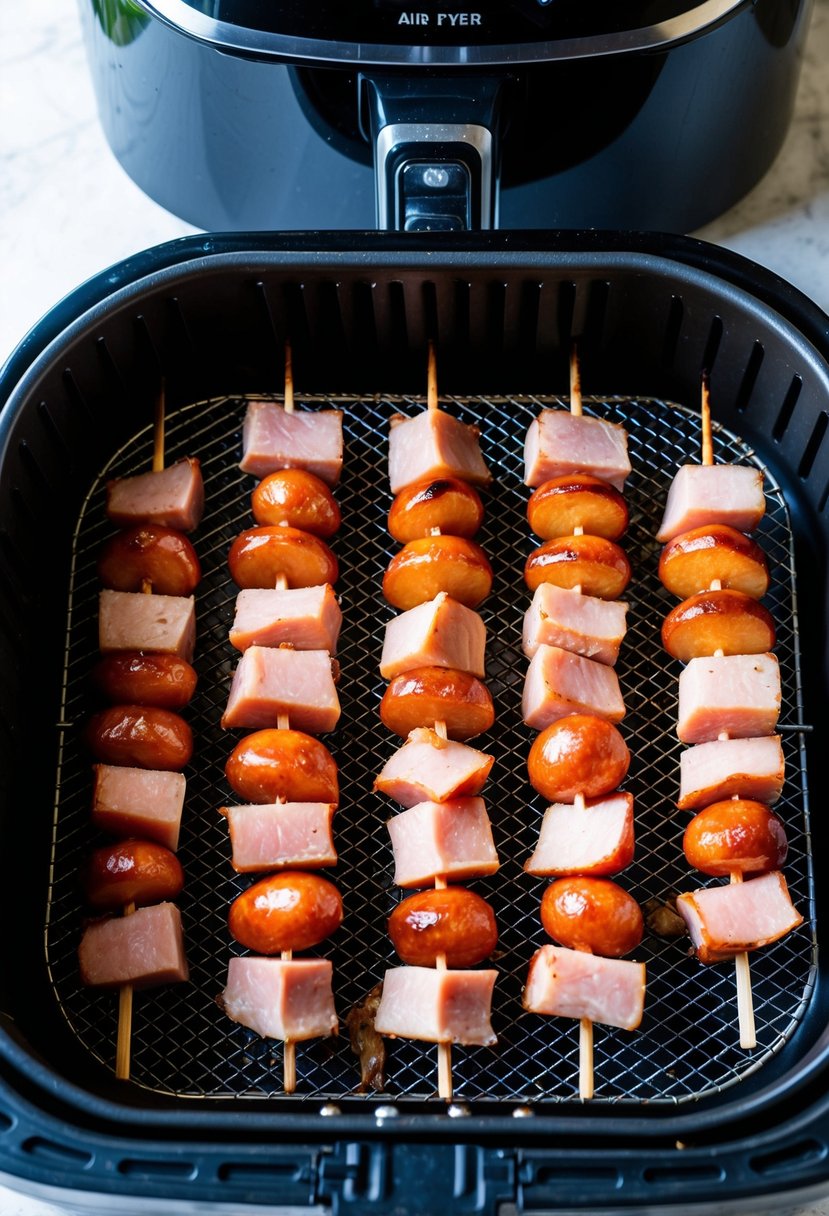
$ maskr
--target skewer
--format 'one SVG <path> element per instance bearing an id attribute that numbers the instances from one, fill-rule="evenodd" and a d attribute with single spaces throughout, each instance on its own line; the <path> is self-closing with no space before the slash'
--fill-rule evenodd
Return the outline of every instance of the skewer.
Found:
<path id="1" fill-rule="evenodd" d="M 575 341 L 571 345 L 570 364 L 570 413 L 574 416 L 581 417 L 583 413 L 580 373 L 577 345 Z"/>
<path id="2" fill-rule="evenodd" d="M 289 414 L 294 412 L 294 388 L 292 364 L 292 351 L 290 340 L 286 337 L 285 342 L 284 395 L 284 411 Z"/>
<path id="3" fill-rule="evenodd" d="M 133 1003 L 133 985 L 128 983 L 121 986 L 119 990 L 119 1001 L 115 1073 L 117 1080 L 129 1080 L 131 1067 L 131 1046 Z M 165 382 L 162 377 L 154 408 L 152 472 L 162 472 L 165 466 Z M 123 916 L 131 915 L 136 911 L 135 902 L 128 902 L 123 909 Z M 152 582 L 145 578 L 142 582 L 142 594 L 152 594 Z"/>
<path id="4" fill-rule="evenodd" d="M 752 1049 L 756 1047 L 756 1034 L 749 957 L 747 952 L 743 952 L 735 957 L 735 975 L 736 981 L 740 1046 L 744 1049 Z M 710 466 L 714 465 L 710 402 L 710 389 L 707 371 L 703 372 L 701 388 L 702 466 Z M 734 870 L 730 874 L 731 884 L 742 882 L 742 872 Z M 721 590 L 721 580 L 712 580 L 709 590 Z M 728 741 L 729 732 L 719 732 L 718 741 Z M 717 649 L 714 653 L 714 657 L 723 657 L 723 649 Z"/>

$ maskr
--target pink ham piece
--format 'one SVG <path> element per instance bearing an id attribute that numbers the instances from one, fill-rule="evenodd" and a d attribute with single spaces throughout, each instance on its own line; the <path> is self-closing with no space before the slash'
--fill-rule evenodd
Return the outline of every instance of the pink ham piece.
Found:
<path id="1" fill-rule="evenodd" d="M 448 1043 L 472 1046 L 491 1046 L 497 1042 L 490 1021 L 492 995 L 497 974 L 495 970 L 438 970 L 425 967 L 409 966 L 390 969 L 385 973 L 382 996 L 375 1018 L 375 1028 L 379 1034 L 437 1043 Z"/>
<path id="2" fill-rule="evenodd" d="M 532 658 L 526 675 L 522 703 L 524 723 L 539 731 L 563 716 L 576 713 L 593 714 L 615 724 L 625 716 L 625 708 L 617 677 L 613 669 L 602 663 L 574 654 L 559 647 L 540 644 Z"/>
<path id="3" fill-rule="evenodd" d="M 440 803 L 426 801 L 398 814 L 387 823 L 395 860 L 394 884 L 403 887 L 417 887 L 431 885 L 437 877 L 458 881 L 494 874 L 500 865 L 493 840 L 491 826 L 483 798 L 471 797 L 455 799 Z"/>
<path id="4" fill-rule="evenodd" d="M 146 988 L 168 983 L 185 981 L 189 978 L 180 913 L 175 904 L 164 902 L 141 908 L 128 916 L 114 917 L 90 923 L 84 931 L 78 951 L 81 980 L 85 985 L 110 988 L 129 983 L 138 988 Z"/>
<path id="5" fill-rule="evenodd" d="M 779 716 L 781 701 L 781 687 L 778 661 L 772 653 L 763 654 L 702 657 L 691 659 L 679 677 L 678 738 L 684 743 L 695 744 L 713 741 L 723 732 L 736 739 L 773 734 Z"/>
<path id="6" fill-rule="evenodd" d="M 338 1024 L 332 993 L 332 965 L 329 960 L 307 958 L 288 960 L 256 956 L 232 957 L 229 961 L 227 983 L 221 998 L 221 1003 L 227 1016 L 263 1037 L 295 1042 L 337 1034 Z"/>
<path id="7" fill-rule="evenodd" d="M 99 648 L 105 654 L 120 651 L 140 651 L 178 655 L 190 663 L 195 649 L 195 601 L 193 597 L 172 596 L 103 590 L 99 598 Z"/>
<path id="8" fill-rule="evenodd" d="M 765 511 L 762 471 L 752 467 L 727 464 L 709 465 L 688 465 L 680 467 L 670 487 L 662 523 L 656 539 L 664 543 L 687 531 L 711 524 L 726 524 L 739 531 L 749 532 L 757 527 Z"/>
<path id="9" fill-rule="evenodd" d="M 553 478 L 573 473 L 586 473 L 603 479 L 621 491 L 632 469 L 627 450 L 627 434 L 622 426 L 584 415 L 576 416 L 564 410 L 545 410 L 529 425 L 524 446 L 525 484 L 535 488 Z"/>
<path id="10" fill-rule="evenodd" d="M 289 715 L 291 728 L 314 733 L 323 733 L 333 730 L 340 716 L 340 706 L 332 673 L 331 659 L 327 651 L 250 646 L 243 654 L 234 675 L 226 709 L 221 721 L 223 728 L 244 727 L 254 729 L 276 726 L 279 715 Z"/>
<path id="11" fill-rule="evenodd" d="M 697 810 L 734 796 L 770 804 L 778 800 L 784 783 L 785 765 L 780 736 L 774 735 L 764 737 L 740 738 L 702 743 L 683 751 L 680 758 L 680 791 L 677 807 L 682 810 Z"/>
<path id="12" fill-rule="evenodd" d="M 463 671 L 482 678 L 485 673 L 485 657 L 486 630 L 480 615 L 441 591 L 436 597 L 397 616 L 387 623 L 380 666 L 381 675 L 388 680 L 399 674 L 423 666 L 441 666 Z"/>
<path id="13" fill-rule="evenodd" d="M 149 523 L 190 533 L 198 526 L 203 514 L 205 498 L 200 464 L 197 458 L 185 458 L 159 471 L 152 471 L 132 477 L 110 481 L 106 488 L 106 511 L 110 520 L 120 528 Z"/>
<path id="14" fill-rule="evenodd" d="M 98 764 L 94 766 L 94 785 L 92 811 L 92 821 L 97 828 L 116 837 L 135 837 L 157 841 L 175 853 L 178 846 L 186 780 L 182 773 Z"/>
<path id="15" fill-rule="evenodd" d="M 339 481 L 343 460 L 342 410 L 326 410 L 286 412 L 282 406 L 268 401 L 251 401 L 248 405 L 242 431 L 243 454 L 240 469 L 260 478 L 278 470 L 292 468 L 306 469 L 333 487 Z"/>
<path id="16" fill-rule="evenodd" d="M 252 645 L 275 647 L 288 642 L 297 650 L 326 650 L 331 654 L 335 654 L 342 621 L 342 614 L 331 584 L 303 588 L 277 589 L 248 589 L 240 591 L 237 597 L 234 621 L 229 634 L 231 644 L 242 652 Z"/>
<path id="17" fill-rule="evenodd" d="M 679 895 L 676 900 L 677 909 L 685 921 L 700 961 L 704 963 L 716 963 L 732 959 L 737 955 L 773 943 L 804 921 L 793 906 L 783 873 L 772 871 L 760 877 L 740 883 L 707 888 Z"/>
<path id="18" fill-rule="evenodd" d="M 523 649 L 526 656 L 531 659 L 540 645 L 555 646 L 611 666 L 615 665 L 626 630 L 626 616 L 628 605 L 620 601 L 609 601 L 583 594 L 575 589 L 562 588 L 550 583 L 541 583 L 536 589 L 530 606 L 525 613 L 523 631 Z"/>
<path id="19" fill-rule="evenodd" d="M 332 834 L 332 822 L 336 807 L 332 804 L 320 803 L 285 803 L 259 804 L 220 808 L 220 813 L 226 817 L 232 849 L 231 865 L 239 872 L 271 871 L 288 866 L 304 869 L 320 868 L 337 864 L 337 856 Z"/>
<path id="20" fill-rule="evenodd" d="M 375 781 L 374 789 L 389 796 L 405 807 L 411 807 L 423 802 L 445 802 L 451 799 L 477 795 L 483 788 L 495 758 L 462 743 L 443 739 L 431 728 L 417 728 L 411 731 L 405 744 L 392 755 Z"/>
<path id="21" fill-rule="evenodd" d="M 523 1000 L 524 1009 L 534 1013 L 578 1019 L 587 1018 L 591 1021 L 633 1031 L 640 1025 L 644 1006 L 646 975 L 644 964 L 626 960 L 606 958 L 554 945 L 543 945 L 531 959 Z"/>
<path id="22" fill-rule="evenodd" d="M 567 804 L 553 804 L 545 812 L 536 849 L 523 867 L 530 874 L 550 877 L 582 874 L 600 876 L 620 872 L 634 859 L 634 802 L 631 794 L 617 793 L 601 799 L 587 800 L 584 807 Z"/>
<path id="23" fill-rule="evenodd" d="M 389 439 L 389 477 L 391 491 L 394 495 L 407 486 L 422 479 L 454 476 L 476 484 L 488 484 L 492 479 L 481 454 L 477 429 L 463 423 L 453 416 L 440 410 L 425 410 L 411 419 L 398 417 L 392 420 Z"/>

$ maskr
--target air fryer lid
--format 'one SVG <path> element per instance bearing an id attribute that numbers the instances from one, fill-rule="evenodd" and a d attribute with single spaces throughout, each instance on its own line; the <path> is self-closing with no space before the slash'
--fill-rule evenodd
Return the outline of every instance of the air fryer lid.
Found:
<path id="1" fill-rule="evenodd" d="M 229 50 L 299 60 L 401 64 L 470 64 L 526 62 L 601 55 L 659 47 L 688 39 L 746 7 L 746 0 L 634 0 L 624 4 L 617 0 L 504 0 L 427 0 L 412 6 L 405 0 L 317 0 L 312 6 L 301 0 L 137 0 L 140 7 L 189 35 Z"/>

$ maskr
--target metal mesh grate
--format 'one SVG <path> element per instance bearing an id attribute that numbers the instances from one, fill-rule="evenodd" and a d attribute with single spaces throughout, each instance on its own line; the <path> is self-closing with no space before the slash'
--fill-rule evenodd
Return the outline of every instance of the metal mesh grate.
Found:
<path id="1" fill-rule="evenodd" d="M 132 1077 L 139 1086 L 184 1097 L 265 1097 L 281 1093 L 281 1046 L 263 1041 L 226 1019 L 216 1004 L 232 949 L 226 925 L 227 905 L 251 880 L 230 870 L 227 831 L 216 808 L 234 798 L 223 777 L 224 761 L 242 732 L 223 732 L 218 725 L 237 655 L 226 640 L 236 593 L 226 568 L 226 552 L 237 533 L 252 523 L 248 497 L 254 482 L 238 470 L 244 399 L 222 399 L 185 406 L 167 419 L 167 457 L 200 456 L 209 506 L 195 540 L 205 575 L 197 594 L 199 688 L 188 712 L 198 747 L 189 771 L 180 855 L 188 881 L 181 899 L 192 982 L 139 994 L 135 1002 Z M 476 743 L 496 756 L 485 795 L 503 867 L 495 877 L 472 885 L 495 906 L 501 934 L 493 1022 L 500 1041 L 495 1049 L 453 1050 L 455 1092 L 466 1100 L 541 1102 L 572 1098 L 579 1068 L 576 1024 L 525 1014 L 519 1001 L 528 959 L 544 939 L 537 912 L 545 881 L 527 877 L 520 867 L 535 843 L 544 806 L 526 780 L 526 758 L 533 735 L 520 720 L 520 697 L 526 663 L 520 648 L 522 616 L 529 599 L 520 574 L 532 544 L 526 523 L 521 448 L 526 428 L 542 406 L 564 404 L 555 398 L 451 398 L 447 407 L 481 428 L 483 452 L 495 476 L 480 540 L 496 568 L 493 592 L 481 609 L 488 629 L 488 680 L 498 713 L 496 730 Z M 759 1047 L 750 1054 L 738 1049 L 734 967 L 704 968 L 688 955 L 688 941 L 647 936 L 638 955 L 648 963 L 648 991 L 643 1028 L 633 1034 L 597 1026 L 595 1041 L 596 1102 L 683 1102 L 726 1087 L 763 1065 L 791 1037 L 808 1000 L 814 975 L 810 855 L 803 757 L 791 529 L 783 497 L 766 472 L 767 513 L 758 536 L 771 564 L 772 584 L 767 602 L 777 624 L 788 779 L 779 807 L 791 844 L 786 873 L 794 901 L 808 923 L 751 959 Z M 388 492 L 386 439 L 390 414 L 423 408 L 412 399 L 343 397 L 330 402 L 346 412 L 346 464 L 338 495 L 344 522 L 334 544 L 341 562 L 340 593 L 345 617 L 340 649 L 342 720 L 327 741 L 340 765 L 342 802 L 334 823 L 340 863 L 332 875 L 344 895 L 345 925 L 321 950 L 333 959 L 337 1008 L 342 1017 L 396 960 L 384 930 L 397 899 L 385 822 L 395 807 L 370 791 L 374 776 L 397 743 L 380 724 L 377 707 L 385 686 L 377 671 L 385 622 L 394 614 L 379 594 L 382 575 L 395 546 L 386 532 Z M 659 646 L 660 621 L 674 602 L 657 580 L 658 545 L 653 539 L 674 467 L 699 458 L 699 423 L 689 410 L 652 400 L 586 400 L 586 410 L 627 427 L 634 471 L 625 488 L 632 519 L 625 543 L 635 574 L 629 589 L 629 630 L 617 668 L 628 710 L 623 729 L 634 757 L 627 785 L 636 798 L 637 859 L 620 880 L 641 902 L 700 885 L 684 861 L 680 842 L 687 817 L 675 812 L 680 746 L 675 736 L 678 665 Z M 93 707 L 87 677 L 97 652 L 96 554 L 111 529 L 104 515 L 106 477 L 132 474 L 150 467 L 152 438 L 149 426 L 118 452 L 92 488 L 78 524 L 66 650 L 64 738 L 57 783 L 52 880 L 46 942 L 56 999 L 75 1034 L 96 1059 L 113 1066 L 118 999 L 80 988 L 75 953 L 83 916 L 77 882 L 78 866 L 100 840 L 89 825 L 90 769 L 78 736 Z M 298 1051 L 298 1092 L 290 1101 L 342 1100 L 355 1092 L 360 1077 L 345 1035 L 302 1045 Z M 436 1096 L 435 1050 L 427 1045 L 398 1040 L 389 1047 L 388 1094 L 422 1099 Z M 715 429 L 716 459 L 760 462 L 734 435 Z"/>

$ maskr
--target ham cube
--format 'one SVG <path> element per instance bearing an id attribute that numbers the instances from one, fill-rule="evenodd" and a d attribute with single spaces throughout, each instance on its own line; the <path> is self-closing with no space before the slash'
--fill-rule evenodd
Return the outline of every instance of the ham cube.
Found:
<path id="1" fill-rule="evenodd" d="M 679 895 L 676 900 L 677 909 L 685 921 L 700 961 L 707 964 L 730 960 L 739 954 L 773 943 L 802 923 L 803 919 L 792 904 L 784 876 L 778 871 L 772 871 L 749 881 L 707 888 Z"/>
<path id="2" fill-rule="evenodd" d="M 765 511 L 762 471 L 753 467 L 727 464 L 712 465 L 688 465 L 680 467 L 670 487 L 662 522 L 656 539 L 664 543 L 689 530 L 712 524 L 724 524 L 743 532 L 749 532 L 757 527 Z"/>
<path id="3" fill-rule="evenodd" d="M 530 874 L 550 877 L 582 874 L 601 876 L 620 872 L 634 859 L 634 806 L 632 794 L 617 793 L 604 798 L 588 800 L 583 807 L 567 804 L 553 804 L 545 812 L 536 849 L 523 867 Z"/>
<path id="4" fill-rule="evenodd" d="M 426 967 L 410 966 L 389 969 L 384 976 L 382 997 L 375 1018 L 375 1029 L 379 1034 L 437 1043 L 490 1046 L 498 1042 L 491 1026 L 491 1003 L 497 970 L 438 970 Z"/>
<path id="5" fill-rule="evenodd" d="M 500 863 L 495 849 L 490 822 L 483 799 L 471 796 L 443 802 L 422 802 L 398 814 L 387 823 L 395 859 L 394 883 L 404 888 L 431 885 L 437 877 L 458 881 L 489 875 L 497 871 Z"/>
<path id="6" fill-rule="evenodd" d="M 332 803 L 286 803 L 258 804 L 219 808 L 227 820 L 232 850 L 231 864 L 237 872 L 269 871 L 289 866 L 308 870 L 337 864 L 337 855 L 332 836 L 332 822 L 336 807 Z"/>
<path id="7" fill-rule="evenodd" d="M 288 642 L 297 650 L 325 650 L 335 655 L 342 619 L 342 613 L 331 584 L 324 584 L 319 586 L 283 589 L 246 589 L 239 592 L 236 602 L 235 617 L 229 636 L 231 644 L 242 652 L 252 645 L 275 647 Z"/>
<path id="8" fill-rule="evenodd" d="M 722 732 L 734 738 L 756 737 L 773 734 L 779 716 L 781 701 L 781 687 L 778 661 L 772 653 L 751 655 L 729 655 L 693 658 L 679 676 L 679 701 L 677 735 L 682 742 L 696 744 L 716 740 Z"/>
<path id="9" fill-rule="evenodd" d="M 175 852 L 178 846 L 186 780 L 182 773 L 98 764 L 94 766 L 94 783 L 92 813 L 93 824 L 102 831 L 117 837 L 136 837 L 156 841 Z"/>
<path id="10" fill-rule="evenodd" d="M 99 649 L 105 654 L 120 651 L 140 651 L 178 655 L 190 663 L 195 649 L 195 601 L 193 597 L 186 597 L 103 590 L 99 597 Z"/>
<path id="11" fill-rule="evenodd" d="M 463 671 L 479 677 L 485 675 L 485 658 L 486 630 L 480 615 L 441 592 L 434 598 L 395 617 L 387 623 L 380 666 L 381 675 L 389 681 L 399 674 L 423 666 L 441 666 Z"/>
<path id="12" fill-rule="evenodd" d="M 492 479 L 481 454 L 477 429 L 463 423 L 453 416 L 440 410 L 424 410 L 411 419 L 399 418 L 392 421 L 389 439 L 389 476 L 391 492 L 396 494 L 405 487 L 424 478 L 458 477 L 462 480 L 478 484 L 488 484 Z"/>
<path id="13" fill-rule="evenodd" d="M 780 736 L 740 738 L 702 743 L 684 750 L 680 758 L 680 791 L 678 806 L 680 810 L 697 810 L 734 796 L 772 804 L 779 798 L 784 783 L 785 765 Z"/>
<path id="14" fill-rule="evenodd" d="M 332 965 L 329 960 L 305 958 L 289 960 L 267 957 L 248 956 L 231 958 L 229 962 L 227 984 L 220 1000 L 225 1012 L 232 1019 L 263 1037 L 295 1042 L 337 1034 L 338 1024 L 332 993 Z"/>
<path id="15" fill-rule="evenodd" d="M 463 743 L 443 739 L 431 728 L 416 728 L 409 735 L 405 744 L 392 755 L 375 781 L 374 789 L 391 797 L 405 807 L 411 807 L 423 802 L 443 802 L 480 793 L 491 769 L 494 758 Z"/>
<path id="16" fill-rule="evenodd" d="M 643 1012 L 646 983 L 645 964 L 624 960 L 606 958 L 554 945 L 543 945 L 531 959 L 523 1000 L 524 1008 L 530 1012 L 576 1019 L 587 1018 L 591 1021 L 628 1030 L 635 1030 L 640 1024 Z"/>
<path id="17" fill-rule="evenodd" d="M 567 651 L 559 647 L 540 644 L 530 663 L 525 680 L 522 704 L 523 717 L 526 724 L 537 730 L 541 730 L 563 716 L 576 713 L 593 714 L 615 724 L 625 716 L 625 708 L 616 674 L 609 666 Z"/>
<path id="18" fill-rule="evenodd" d="M 175 904 L 164 902 L 141 908 L 128 916 L 113 917 L 91 923 L 84 931 L 78 951 L 81 980 L 86 986 L 114 988 L 129 983 L 138 988 L 147 988 L 163 984 L 185 981 L 189 978 L 180 913 Z"/>
<path id="19" fill-rule="evenodd" d="M 523 649 L 526 656 L 532 658 L 540 645 L 555 646 L 611 666 L 617 661 L 620 645 L 625 635 L 627 604 L 620 601 L 609 601 L 584 594 L 577 590 L 559 587 L 550 583 L 541 583 L 536 589 L 530 606 L 525 613 L 523 632 Z"/>
<path id="20" fill-rule="evenodd" d="M 576 416 L 564 410 L 544 410 L 530 425 L 527 432 L 524 451 L 526 485 L 536 487 L 553 478 L 573 473 L 586 473 L 603 479 L 621 491 L 631 470 L 627 449 L 627 434 L 622 426 L 584 415 Z"/>
<path id="21" fill-rule="evenodd" d="M 331 659 L 327 651 L 268 648 L 253 645 L 244 652 L 234 675 L 226 709 L 221 721 L 223 728 L 242 727 L 256 729 L 276 726 L 280 715 L 289 716 L 291 728 L 314 733 L 323 733 L 333 730 L 340 716 L 340 707 L 332 672 Z"/>
<path id="22" fill-rule="evenodd" d="M 204 489 L 199 460 L 194 458 L 185 458 L 159 471 L 152 471 L 132 477 L 112 480 L 106 486 L 106 511 L 109 518 L 116 526 L 123 527 L 149 523 L 186 532 L 192 531 L 199 525 L 204 509 Z"/>
<path id="23" fill-rule="evenodd" d="M 292 468 L 306 469 L 333 487 L 340 478 L 343 458 L 342 410 L 286 411 L 281 405 L 267 401 L 251 401 L 248 405 L 242 431 L 243 455 L 239 468 L 260 478 L 278 470 Z"/>

